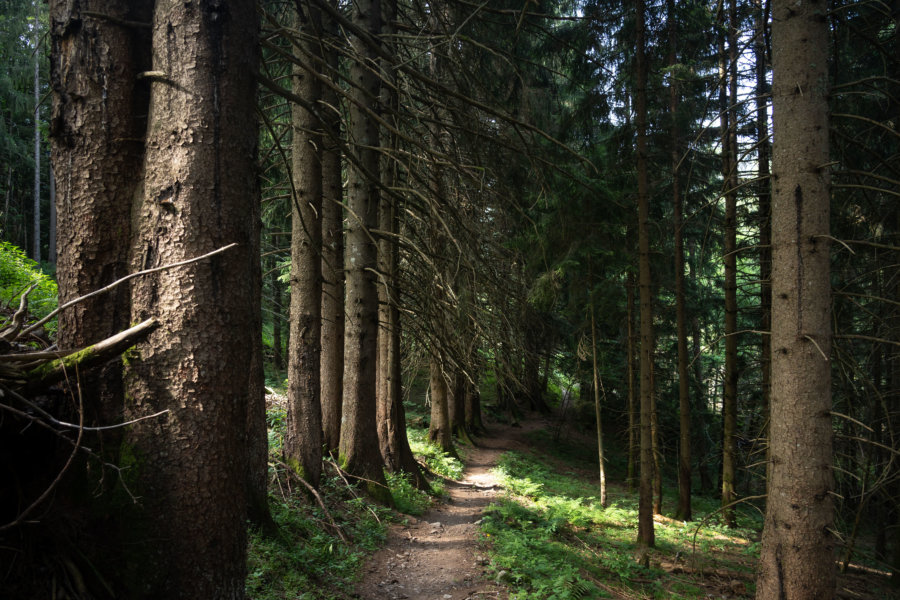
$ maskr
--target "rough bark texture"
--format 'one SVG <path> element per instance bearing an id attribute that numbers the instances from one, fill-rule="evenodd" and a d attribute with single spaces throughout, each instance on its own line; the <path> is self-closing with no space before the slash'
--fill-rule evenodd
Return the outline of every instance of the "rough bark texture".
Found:
<path id="1" fill-rule="evenodd" d="M 140 278 L 132 286 L 132 320 L 157 319 L 162 326 L 130 355 L 127 373 L 128 409 L 132 418 L 168 408 L 167 418 L 137 423 L 127 432 L 128 458 L 132 463 L 133 486 L 143 500 L 130 519 L 132 540 L 126 546 L 131 570 L 129 598 L 243 598 L 246 545 L 246 420 L 250 380 L 249 349 L 260 334 L 254 316 L 260 309 L 251 285 L 255 260 L 255 161 L 257 133 L 254 115 L 257 35 L 255 5 L 250 1 L 186 3 L 180 0 L 157 0 L 153 23 L 153 74 L 142 188 L 136 196 L 132 268 L 137 270 L 193 257 L 234 242 L 239 246 L 206 261 Z"/>
<path id="2" fill-rule="evenodd" d="M 293 133 L 292 160 L 293 187 L 290 290 L 290 345 L 288 355 L 288 408 L 284 451 L 287 462 L 298 474 L 314 487 L 318 487 L 321 472 L 322 450 L 322 413 L 320 399 L 320 370 L 322 281 L 321 270 L 322 228 L 321 217 L 322 203 L 322 176 L 320 123 L 316 113 L 294 103 L 292 110 Z M 317 110 L 321 99 L 321 84 L 316 73 L 294 64 L 293 71 L 293 92 Z M 319 43 L 313 38 L 321 32 L 321 19 L 313 4 L 305 7 L 300 28 L 306 36 L 304 55 L 321 55 Z"/>
<path id="3" fill-rule="evenodd" d="M 830 352 L 831 348 L 829 258 L 829 204 L 828 77 L 827 73 L 828 35 L 827 2 L 791 2 L 776 0 L 773 4 L 773 109 L 775 140 L 773 158 L 773 302 L 772 327 L 771 474 L 756 593 L 758 599 L 828 598 L 834 596 L 835 576 L 833 548 L 832 447 Z"/>
<path id="4" fill-rule="evenodd" d="M 375 51 L 358 38 L 350 38 L 357 58 L 350 66 L 350 78 L 354 86 L 350 112 L 350 142 L 355 158 L 349 169 L 348 207 L 349 213 L 345 253 L 346 283 L 346 308 L 343 397 L 340 454 L 342 464 L 350 473 L 370 480 L 367 491 L 375 497 L 389 502 L 390 497 L 384 484 L 383 466 L 376 427 L 376 374 L 378 319 L 378 299 L 375 279 L 376 249 L 370 233 L 377 224 L 379 197 L 377 177 L 379 172 L 377 148 L 380 144 L 377 123 L 364 108 L 374 109 L 379 90 L 379 79 L 370 66 L 376 60 Z M 352 16 L 354 23 L 364 30 L 376 36 L 380 33 L 381 13 L 380 0 L 362 0 L 354 5 Z"/>
<path id="5" fill-rule="evenodd" d="M 150 22 L 151 1 L 123 0 L 86 0 L 76 3 L 54 0 L 50 4 L 50 21 L 52 110 L 50 120 L 51 162 L 54 167 L 57 205 L 56 254 L 51 248 L 51 260 L 56 256 L 60 305 L 97 290 L 128 274 L 131 225 L 131 203 L 144 151 L 143 138 L 150 83 L 137 80 L 137 73 L 149 65 L 150 41 L 147 32 L 130 30 L 84 13 L 104 13 L 116 18 Z M 56 496 L 59 516 L 78 528 L 80 554 L 86 563 L 75 562 L 78 569 L 90 565 L 103 572 L 113 587 L 119 589 L 122 578 L 121 532 L 124 528 L 114 508 L 114 492 L 96 496 L 95 491 L 113 492 L 116 482 L 114 476 L 99 477 L 97 469 L 73 469 Z M 69 308 L 59 315 L 57 343 L 62 350 L 89 346 L 130 327 L 130 292 L 127 284 Z M 84 404 L 86 425 L 107 425 L 122 421 L 124 399 L 121 361 L 114 360 L 79 377 L 79 386 Z M 119 462 L 120 429 L 91 435 L 84 441 L 111 462 Z M 51 528 L 52 514 L 42 519 Z"/>
<path id="6" fill-rule="evenodd" d="M 325 451 L 335 451 L 339 448 L 343 389 L 344 313 L 343 191 L 342 186 L 340 139 L 340 115 L 336 110 L 324 107 L 338 107 L 338 102 L 335 92 L 328 86 L 323 87 L 323 112 L 322 167 L 323 189 L 322 220 L 322 274 L 321 375 L 321 397 L 323 440 Z M 338 65 L 338 52 L 326 52 L 326 61 L 331 69 L 337 70 Z M 333 21 L 326 15 L 324 27 L 332 42 L 336 38 Z"/>
<path id="7" fill-rule="evenodd" d="M 103 13 L 119 19 L 149 22 L 152 2 L 125 0 L 85 0 L 79 3 L 53 0 L 50 7 L 51 35 L 51 82 L 53 101 L 50 129 L 53 163 L 56 171 L 59 299 L 60 305 L 100 288 L 128 274 L 128 258 L 131 230 L 131 205 L 144 151 L 142 141 L 150 81 L 137 79 L 137 74 L 149 65 L 149 36 L 83 13 Z M 127 328 L 131 316 L 128 284 L 69 308 L 59 315 L 58 344 L 61 349 L 84 347 Z M 89 423 L 95 419 L 110 424 L 122 414 L 121 365 L 110 365 L 100 375 L 81 382 Z"/>
<path id="8" fill-rule="evenodd" d="M 651 429 L 652 399 L 653 337 L 649 228 L 649 202 L 647 156 L 647 80 L 648 76 L 645 54 L 645 5 L 643 0 L 636 0 L 636 81 L 635 96 L 637 143 L 639 277 L 640 315 L 640 468 L 638 541 L 640 545 L 650 547 L 656 545 L 652 514 L 652 482 L 654 466 Z"/>

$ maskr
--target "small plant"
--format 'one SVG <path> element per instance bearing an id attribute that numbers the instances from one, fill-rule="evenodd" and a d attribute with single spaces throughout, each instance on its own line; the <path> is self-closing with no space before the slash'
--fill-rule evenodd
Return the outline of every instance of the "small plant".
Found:
<path id="1" fill-rule="evenodd" d="M 408 428 L 407 432 L 413 454 L 422 459 L 431 471 L 445 477 L 456 480 L 462 477 L 464 466 L 460 459 L 442 451 L 427 439 L 427 431 L 415 428 Z"/>
<path id="2" fill-rule="evenodd" d="M 396 506 L 397 510 L 402 513 L 415 516 L 419 516 L 423 514 L 431 504 L 431 499 L 427 493 L 418 489 L 411 483 L 409 475 L 405 473 L 395 473 L 385 472 L 385 476 Z"/>
<path id="3" fill-rule="evenodd" d="M 28 296 L 29 313 L 36 320 L 44 317 L 57 308 L 58 291 L 56 282 L 49 276 L 43 273 L 39 265 L 34 261 L 28 258 L 20 248 L 6 241 L 0 241 L 0 302 L 3 306 L 16 310 L 21 294 L 27 291 L 32 285 L 36 286 Z M 56 323 L 55 319 L 48 322 L 44 327 L 49 331 L 55 331 Z"/>

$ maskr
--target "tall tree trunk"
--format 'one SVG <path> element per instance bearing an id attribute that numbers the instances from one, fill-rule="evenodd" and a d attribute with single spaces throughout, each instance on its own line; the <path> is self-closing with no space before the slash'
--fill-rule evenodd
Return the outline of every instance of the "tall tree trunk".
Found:
<path id="1" fill-rule="evenodd" d="M 771 442 L 771 473 L 756 593 L 759 600 L 775 598 L 832 598 L 835 590 L 833 542 L 831 382 L 830 270 L 829 217 L 830 186 L 828 104 L 828 23 L 824 15 L 828 5 L 820 2 L 800 3 L 777 0 L 773 1 L 773 108 L 774 126 L 772 232 L 773 261 Z"/>
<path id="2" fill-rule="evenodd" d="M 138 81 L 137 74 L 148 67 L 150 48 L 148 37 L 131 32 L 105 19 L 90 18 L 81 12 L 102 13 L 118 19 L 150 22 L 151 3 L 122 0 L 87 0 L 76 6 L 61 0 L 54 0 L 51 6 L 51 81 L 53 100 L 51 123 L 52 161 L 58 174 L 58 257 L 57 272 L 60 305 L 101 288 L 128 274 L 132 203 L 143 156 L 143 145 L 134 141 L 144 135 L 149 80 Z M 61 349 L 85 347 L 128 327 L 130 318 L 130 291 L 127 283 L 107 293 L 93 297 L 63 311 L 58 318 L 58 344 Z M 121 365 L 108 365 L 100 375 L 81 382 L 88 423 L 97 419 L 108 424 L 120 420 L 122 409 Z"/>
<path id="3" fill-rule="evenodd" d="M 36 262 L 41 263 L 41 230 L 40 157 L 40 58 L 40 0 L 34 0 L 34 23 L 33 88 L 34 109 L 33 113 L 34 131 L 34 168 L 33 213 L 33 258 Z"/>
<path id="4" fill-rule="evenodd" d="M 321 400 L 324 449 L 329 452 L 337 450 L 339 446 L 342 410 L 344 334 L 345 313 L 344 304 L 344 265 L 343 196 L 340 139 L 341 131 L 341 118 L 337 94 L 330 86 L 323 86 L 323 112 L 322 167 L 323 189 L 322 222 L 322 266 L 323 282 L 322 286 L 321 365 Z M 324 19 L 324 28 L 333 44 L 338 38 L 336 25 L 331 17 L 326 15 Z M 325 61 L 332 75 L 338 71 L 338 52 L 325 52 Z"/>
<path id="5" fill-rule="evenodd" d="M 350 107 L 350 145 L 355 157 L 349 168 L 348 206 L 350 215 L 346 237 L 345 259 L 346 281 L 346 308 L 342 421 L 340 441 L 340 456 L 343 467 L 352 474 L 368 480 L 367 488 L 370 495 L 388 504 L 392 501 L 386 485 L 376 426 L 376 373 L 378 321 L 378 300 L 375 277 L 377 265 L 375 245 L 370 236 L 377 224 L 379 194 L 377 177 L 379 172 L 379 136 L 377 122 L 369 112 L 375 110 L 379 92 L 379 78 L 372 68 L 377 58 L 375 50 L 367 45 L 366 40 L 353 36 L 351 40 L 355 57 L 350 68 L 353 100 Z M 361 0 L 353 5 L 352 17 L 354 24 L 376 38 L 381 28 L 381 0 Z"/>
<path id="6" fill-rule="evenodd" d="M 288 409 L 284 451 L 287 462 L 304 479 L 317 489 L 321 473 L 322 449 L 322 411 L 320 401 L 320 347 L 322 287 L 321 276 L 322 225 L 321 220 L 322 201 L 321 124 L 317 114 L 321 107 L 321 84 L 316 71 L 319 63 L 317 59 L 307 59 L 304 67 L 294 64 L 293 69 L 293 92 L 307 102 L 307 106 L 292 105 L 293 138 L 292 159 L 293 182 L 290 293 L 290 346 L 288 350 Z M 299 11 L 298 20 L 304 36 L 303 55 L 322 58 L 321 44 L 322 24 L 319 9 L 312 3 L 308 3 Z"/>
<path id="7" fill-rule="evenodd" d="M 672 188 L 673 210 L 675 288 L 676 312 L 677 364 L 678 377 L 679 407 L 678 499 L 674 518 L 683 521 L 692 521 L 691 492 L 691 406 L 690 401 L 684 278 L 683 211 L 679 167 L 682 146 L 679 135 L 678 120 L 679 93 L 677 88 L 675 72 L 673 68 L 669 83 L 669 107 L 671 120 L 672 154 Z M 677 46 L 678 32 L 674 0 L 667 0 L 667 9 L 669 48 L 669 65 L 674 68 L 677 64 Z"/>
<path id="8" fill-rule="evenodd" d="M 430 370 L 430 387 L 431 413 L 428 439 L 443 451 L 453 453 L 454 451 L 452 440 L 449 412 L 449 390 L 443 370 L 443 362 L 439 356 L 432 356 Z"/>
<path id="9" fill-rule="evenodd" d="M 602 420 L 601 409 L 601 392 L 602 380 L 599 373 L 599 369 L 597 359 L 596 346 L 597 342 L 596 335 L 596 329 L 593 300 L 590 305 L 591 317 L 592 366 L 593 370 L 593 383 L 598 452 L 598 459 L 600 483 L 600 498 L 601 506 L 605 508 L 608 504 L 607 499 L 607 490 L 604 453 Z"/>
<path id="10" fill-rule="evenodd" d="M 282 312 L 282 285 L 279 279 L 279 270 L 274 259 L 270 265 L 269 284 L 271 291 L 270 306 L 272 318 L 273 344 L 273 366 L 278 373 L 282 373 L 285 369 L 284 348 L 284 342 L 282 334 L 284 320 Z"/>
<path id="11" fill-rule="evenodd" d="M 651 369 L 651 410 L 650 414 L 651 428 L 651 445 L 653 461 L 653 478 L 652 482 L 653 492 L 653 514 L 658 515 L 662 515 L 662 465 L 663 461 L 662 448 L 660 441 L 659 418 L 657 403 L 655 380 L 655 373 Z M 650 346 L 655 349 L 655 338 Z"/>
<path id="12" fill-rule="evenodd" d="M 126 547 L 141 575 L 130 578 L 129 598 L 244 598 L 246 543 L 246 422 L 250 384 L 247 351 L 260 334 L 254 315 L 261 310 L 252 286 L 255 256 L 256 173 L 255 73 L 257 68 L 256 4 L 248 0 L 219 4 L 187 4 L 180 0 L 157 0 L 153 20 L 152 87 L 142 185 L 137 198 L 132 264 L 134 269 L 153 267 L 198 256 L 235 242 L 236 247 L 205 261 L 139 278 L 132 286 L 132 320 L 157 319 L 161 325 L 130 357 L 127 370 L 129 414 L 132 418 L 167 409 L 167 417 L 133 424 L 126 435 L 142 504 L 129 522 L 133 539 Z"/>
<path id="13" fill-rule="evenodd" d="M 247 484 L 247 516 L 250 523 L 268 533 L 273 533 L 276 529 L 268 504 L 268 462 L 269 456 L 267 415 L 265 389 L 265 374 L 262 332 L 263 319 L 261 310 L 257 310 L 252 316 L 253 322 L 249 351 L 249 374 L 246 425 L 247 453 L 248 458 L 246 478 Z M 253 306 L 261 309 L 263 283 L 262 264 L 260 259 L 262 222 L 261 215 L 261 200 L 258 181 L 255 181 L 252 193 L 254 201 L 251 206 L 254 211 L 248 216 L 252 226 L 250 255 L 253 259 L 249 281 Z M 280 349 L 276 344 L 276 356 Z"/>
<path id="14" fill-rule="evenodd" d="M 725 367 L 723 393 L 722 488 L 721 501 L 723 518 L 729 527 L 735 527 L 734 509 L 730 506 L 735 500 L 736 440 L 738 359 L 737 346 L 736 222 L 737 172 L 735 148 L 735 115 L 731 104 L 735 101 L 736 83 L 736 13 L 734 0 L 729 0 L 727 30 L 728 53 L 726 57 L 725 34 L 720 34 L 719 50 L 720 110 L 723 184 L 725 200 L 724 245 L 725 345 Z"/>
<path id="15" fill-rule="evenodd" d="M 648 72 L 645 53 L 645 0 L 636 0 L 636 56 L 635 65 L 636 77 L 635 98 L 637 141 L 638 219 L 640 320 L 640 470 L 638 542 L 641 546 L 650 547 L 655 546 L 655 536 L 652 513 L 653 494 L 652 489 L 653 466 L 654 462 L 651 431 L 653 348 L 654 338 L 652 324 L 652 289 L 650 260 L 649 221 L 649 192 L 647 158 L 647 86 Z"/>
<path id="16" fill-rule="evenodd" d="M 630 491 L 634 491 L 636 487 L 636 465 L 639 461 L 637 398 L 635 382 L 635 351 L 634 334 L 635 326 L 634 295 L 635 281 L 634 272 L 630 269 L 627 274 L 626 289 L 626 357 L 628 430 L 628 439 L 627 485 Z M 629 243 L 629 248 L 633 247 Z"/>
<path id="17" fill-rule="evenodd" d="M 57 261 L 57 252 L 56 239 L 57 229 L 56 225 L 57 221 L 56 190 L 56 186 L 55 177 L 52 165 L 48 165 L 49 185 L 50 212 L 48 238 L 49 240 L 48 257 L 47 259 L 50 263 L 55 265 Z"/>
<path id="18" fill-rule="evenodd" d="M 152 3 L 127 0 L 85 0 L 77 5 L 60 0 L 50 2 L 51 75 L 52 105 L 50 123 L 51 161 L 58 179 L 57 275 L 60 305 L 103 287 L 128 274 L 131 237 L 131 210 L 144 150 L 143 144 L 132 141 L 143 137 L 149 88 L 147 81 L 137 81 L 137 74 L 149 67 L 149 36 L 141 32 L 135 33 L 108 20 L 91 18 L 82 12 L 95 12 L 126 20 L 150 22 Z M 60 349 L 83 348 L 127 328 L 130 323 L 130 291 L 127 283 L 105 294 L 97 295 L 59 313 L 57 343 Z M 71 521 L 83 524 L 79 533 L 87 559 L 109 576 L 117 590 L 123 581 L 121 539 L 128 526 L 110 507 L 111 496 L 96 497 L 76 489 L 74 506 L 84 506 L 84 513 Z M 81 375 L 79 382 L 86 425 L 108 425 L 122 421 L 124 397 L 121 361 L 112 361 L 101 368 Z M 118 462 L 122 430 L 109 430 L 90 442 L 111 462 Z M 97 489 L 96 481 L 78 483 L 84 489 Z"/>
<path id="19" fill-rule="evenodd" d="M 758 436 L 762 439 L 768 438 L 769 411 L 771 391 L 771 338 L 769 334 L 771 326 L 771 262 L 772 258 L 771 241 L 771 187 L 769 162 L 770 158 L 768 99 L 769 87 L 766 79 L 768 59 L 768 24 L 769 0 L 756 0 L 758 5 L 756 15 L 754 49 L 756 84 L 756 112 L 758 177 L 759 181 L 758 194 L 760 262 L 760 331 L 765 332 L 761 336 L 761 424 Z M 766 457 L 770 453 L 766 443 Z"/>
<path id="20" fill-rule="evenodd" d="M 381 237 L 378 242 L 378 269 L 382 279 L 379 289 L 378 371 L 377 425 L 382 457 L 389 471 L 407 473 L 418 488 L 428 490 L 429 485 L 412 452 L 408 441 L 402 390 L 401 337 L 401 322 L 399 306 L 399 245 L 393 236 L 399 234 L 400 224 L 399 196 L 385 196 L 382 200 L 379 210 L 379 229 L 392 235 Z M 391 190 L 398 186 L 398 167 L 394 159 L 395 151 L 382 161 L 381 176 L 384 189 Z M 394 80 L 382 88 L 382 103 L 390 111 L 386 118 L 392 125 L 399 108 L 399 97 L 395 92 Z M 383 0 L 385 39 L 392 40 L 397 13 L 397 0 Z M 397 147 L 397 138 L 392 131 L 385 131 L 384 136 L 387 145 L 394 151 Z M 390 73 L 391 69 L 386 65 L 385 72 Z"/>

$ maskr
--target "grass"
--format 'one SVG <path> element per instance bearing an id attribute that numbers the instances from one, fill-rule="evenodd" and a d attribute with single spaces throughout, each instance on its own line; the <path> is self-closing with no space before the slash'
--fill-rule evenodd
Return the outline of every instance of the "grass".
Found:
<path id="1" fill-rule="evenodd" d="M 330 465 L 324 465 L 319 492 L 327 511 L 290 477 L 281 463 L 286 414 L 284 396 L 277 393 L 271 396 L 267 417 L 269 432 L 270 470 L 270 509 L 278 531 L 274 534 L 251 530 L 248 546 L 248 575 L 246 581 L 246 595 L 251 600 L 343 600 L 351 598 L 358 572 L 366 558 L 385 542 L 388 523 L 404 519 L 404 515 L 420 516 L 432 504 L 434 495 L 443 494 L 442 480 L 435 479 L 431 494 L 415 489 L 407 476 L 385 473 L 396 507 L 393 511 L 374 503 L 354 487 L 349 487 Z M 463 462 L 441 452 L 427 441 L 427 430 L 410 428 L 409 435 L 413 451 L 436 474 L 453 479 L 461 477 Z"/>
<path id="2" fill-rule="evenodd" d="M 683 523 L 664 516 L 655 518 L 656 544 L 645 563 L 636 541 L 637 519 L 637 497 L 618 486 L 610 486 L 608 508 L 600 507 L 598 482 L 588 479 L 590 464 L 568 455 L 569 463 L 551 455 L 549 446 L 539 454 L 505 453 L 495 471 L 507 493 L 489 508 L 481 526 L 482 539 L 489 554 L 494 575 L 509 584 L 512 598 L 520 600 L 598 598 L 706 598 L 709 594 L 752 598 L 754 569 L 759 545 L 752 542 L 761 526 L 760 518 L 751 512 L 741 513 L 741 529 L 729 530 L 715 523 L 698 528 L 698 523 Z M 698 515 L 715 511 L 717 503 L 698 499 L 694 506 Z"/>

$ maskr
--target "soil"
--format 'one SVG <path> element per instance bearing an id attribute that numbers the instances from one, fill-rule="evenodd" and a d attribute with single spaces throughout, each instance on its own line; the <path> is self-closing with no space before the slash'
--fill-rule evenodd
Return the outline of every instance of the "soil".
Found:
<path id="1" fill-rule="evenodd" d="M 543 426 L 538 422 L 526 422 L 522 428 L 496 424 L 482 437 L 476 441 L 477 446 L 467 448 L 465 454 L 466 468 L 461 482 L 447 481 L 446 487 L 449 497 L 419 518 L 410 517 L 407 523 L 393 525 L 389 530 L 386 546 L 377 552 L 363 570 L 363 578 L 356 588 L 356 597 L 365 600 L 477 600 L 509 597 L 505 587 L 490 576 L 487 569 L 488 561 L 478 540 L 478 523 L 485 508 L 500 491 L 499 483 L 491 471 L 503 451 L 524 448 L 524 435 L 532 429 Z"/>

